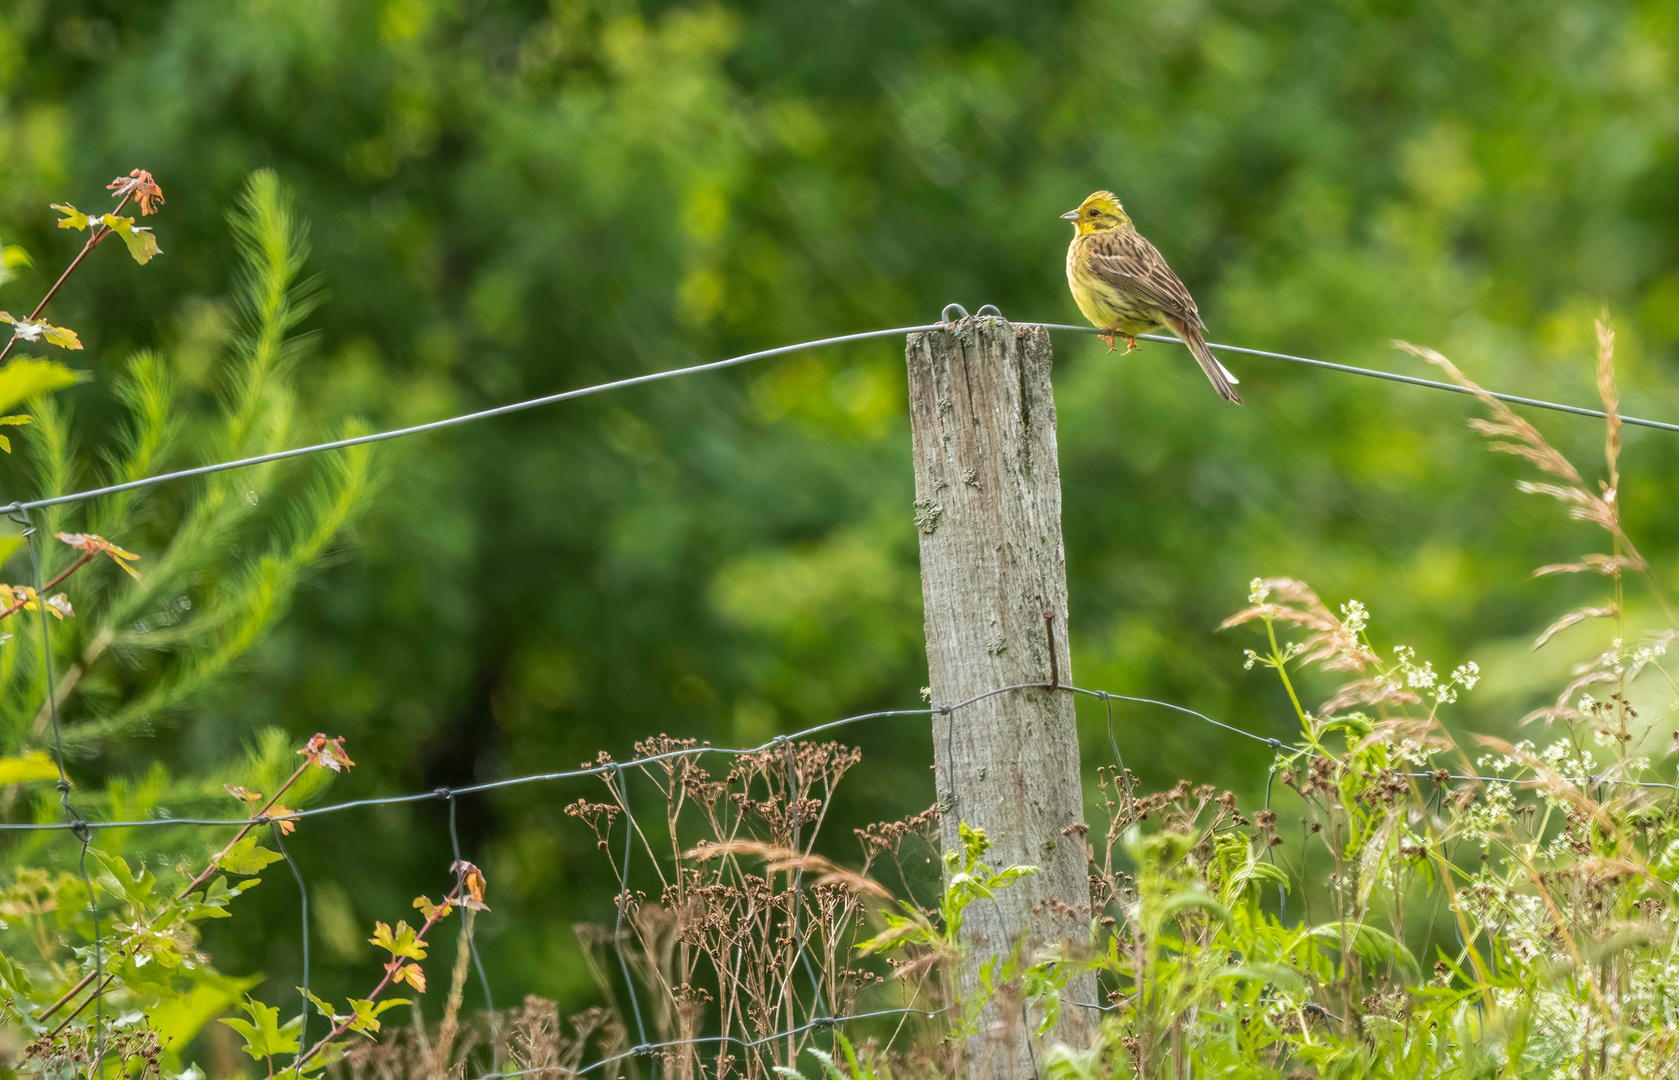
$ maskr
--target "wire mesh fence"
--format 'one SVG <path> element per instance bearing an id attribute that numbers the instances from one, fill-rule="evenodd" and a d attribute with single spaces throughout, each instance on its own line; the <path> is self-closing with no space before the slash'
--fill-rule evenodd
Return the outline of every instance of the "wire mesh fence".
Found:
<path id="1" fill-rule="evenodd" d="M 1265 744 L 1272 751 L 1264 788 L 1266 810 L 1270 808 L 1273 782 L 1283 764 L 1314 756 L 1311 752 L 1171 702 L 1063 684 L 1051 672 L 1049 681 L 1000 687 L 960 702 L 917 708 L 873 711 L 826 722 L 749 747 L 689 746 L 574 769 L 533 773 L 466 786 L 351 799 L 270 816 L 261 813 L 245 818 L 161 816 L 137 820 L 91 821 L 74 803 L 59 729 L 49 636 L 43 632 L 43 695 L 53 734 L 62 822 L 0 822 L 0 834 L 64 830 L 79 846 L 77 870 L 89 897 L 93 929 L 90 973 L 52 1010 L 69 1009 L 60 1029 L 92 1006 L 96 1041 L 102 1052 L 105 1028 L 104 997 L 114 978 L 105 971 L 105 929 L 87 860 L 100 832 L 112 829 L 188 827 L 248 831 L 265 826 L 298 887 L 304 1022 L 297 1041 L 304 1048 L 311 1008 L 309 884 L 282 836 L 300 823 L 374 807 L 442 800 L 447 804 L 450 847 L 458 866 L 467 865 L 455 820 L 459 800 L 523 786 L 606 778 L 625 820 L 616 896 L 616 921 L 611 939 L 636 1035 L 634 1045 L 573 1071 L 588 1075 L 630 1059 L 686 1048 L 731 1046 L 745 1050 L 866 1019 L 915 1016 L 934 1018 L 947 1010 L 909 1007 L 848 1012 L 831 1008 L 810 965 L 806 939 L 799 935 L 799 870 L 792 876 L 794 940 L 799 943 L 797 960 L 810 974 L 809 1015 L 762 1037 L 742 1038 L 728 1033 L 660 1041 L 651 1038 L 625 948 L 625 919 L 632 892 L 633 843 L 637 829 L 628 782 L 635 773 L 662 763 L 711 755 L 737 757 L 781 753 L 792 780 L 794 745 L 855 725 L 914 717 L 947 717 L 995 695 L 1038 690 L 1084 696 L 1101 702 L 1106 711 L 1107 737 L 1118 775 L 1131 790 L 1113 720 L 1114 701 L 1168 710 L 1235 736 Z M 160 474 L 120 484 L 11 504 L 3 510 L 24 527 L 37 596 L 43 594 L 38 541 L 29 512 L 178 480 L 440 430 L 578 398 L 716 370 L 809 349 L 945 329 L 966 312 L 952 304 L 942 322 L 860 332 L 767 349 L 714 362 L 622 379 L 394 430 Z M 1211 345 L 1220 350 L 1456 393 L 1475 392 L 1454 384 L 1238 346 Z M 1538 783 L 1441 768 L 1403 772 L 1408 779 L 1436 783 Z M 1510 394 L 1489 393 L 1503 402 L 1602 419 L 1602 411 Z M 475 937 L 467 935 L 471 959 L 488 1010 L 494 1010 L 491 982 Z M 1590 782 L 1674 790 L 1675 784 L 1590 776 Z M 1620 423 L 1679 432 L 1679 424 L 1621 416 Z M 546 1066 L 487 1074 L 477 1080 L 498 1080 L 554 1070 Z M 1040 323 L 1047 330 L 1094 334 L 1093 328 Z M 798 850 L 804 824 L 794 811 L 793 848 Z M 961 791 L 952 789 L 948 812 L 961 813 Z M 45 627 L 46 606 L 38 603 L 35 611 Z M 1175 342 L 1175 338 L 1139 335 L 1147 340 Z M 1098 1003 L 1075 1002 L 1091 1009 L 1110 1008 Z"/>

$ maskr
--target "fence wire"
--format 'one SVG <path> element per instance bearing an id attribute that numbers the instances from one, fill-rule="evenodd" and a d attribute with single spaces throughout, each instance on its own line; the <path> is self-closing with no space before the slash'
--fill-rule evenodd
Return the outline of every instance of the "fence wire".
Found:
<path id="1" fill-rule="evenodd" d="M 0 832 L 66 830 L 80 842 L 79 872 L 88 893 L 93 924 L 92 973 L 78 988 L 93 984 L 94 992 L 59 1025 L 60 1032 L 91 1003 L 95 1006 L 95 1074 L 105 1053 L 103 997 L 115 976 L 103 972 L 103 939 L 96 896 L 86 865 L 94 834 L 101 829 L 179 826 L 248 828 L 254 824 L 270 824 L 274 842 L 292 872 L 300 891 L 304 1025 L 310 1010 L 310 923 L 307 882 L 282 840 L 280 825 L 361 808 L 443 799 L 448 803 L 451 850 L 458 864 L 462 857 L 455 812 L 458 798 L 519 786 L 617 774 L 613 790 L 626 816 L 625 855 L 620 870 L 614 945 L 638 1038 L 637 1045 L 576 1071 L 584 1075 L 628 1059 L 686 1046 L 735 1045 L 747 1049 L 847 1022 L 889 1016 L 936 1016 L 946 1010 L 897 1008 L 839 1016 L 827 1015 L 818 980 L 795 924 L 792 931 L 814 991 L 815 1016 L 800 1025 L 749 1041 L 728 1034 L 650 1043 L 623 944 L 635 829 L 625 771 L 677 758 L 713 753 L 738 756 L 761 753 L 857 723 L 893 717 L 951 715 L 953 711 L 1010 691 L 1039 689 L 1085 695 L 1102 701 L 1107 711 L 1108 739 L 1129 798 L 1131 781 L 1113 732 L 1113 700 L 1165 708 L 1269 746 L 1274 753 L 1266 784 L 1266 808 L 1277 769 L 1283 761 L 1311 756 L 1307 751 L 1287 751 L 1280 739 L 1259 735 L 1171 702 L 1069 686 L 1058 681 L 1003 686 L 951 705 L 870 712 L 821 724 L 748 748 L 697 746 L 579 769 L 531 774 L 463 787 L 353 800 L 288 813 L 283 819 L 264 816 L 243 819 L 159 817 L 133 821 L 90 822 L 71 802 L 51 672 L 51 646 L 44 605 L 38 605 L 42 626 L 44 684 L 55 744 L 63 822 L 0 823 Z M 37 590 L 41 587 L 37 539 L 28 512 L 190 478 L 445 429 L 583 397 L 721 369 L 803 350 L 949 328 L 952 314 L 967 315 L 959 305 L 950 305 L 939 323 L 866 331 L 781 346 L 712 362 L 621 379 L 402 428 L 160 474 L 127 482 L 13 504 L 0 509 L 24 527 Z M 1471 392 L 1454 384 L 1240 346 L 1211 344 L 1214 349 L 1460 394 Z M 1600 410 L 1491 391 L 1491 397 L 1513 404 L 1602 419 Z M 1543 782 L 1436 770 L 1404 773 L 1407 777 L 1439 781 L 1524 784 Z M 493 1010 L 490 983 L 473 934 L 467 940 L 488 1010 Z M 1679 424 L 1621 415 L 1622 424 L 1679 432 Z M 507 1080 L 557 1069 L 549 1066 L 487 1074 L 476 1080 Z M 1591 782 L 1673 790 L 1673 784 L 1590 777 Z M 1095 335 L 1095 328 L 1051 323 L 1032 323 L 1047 330 Z M 296 1073 L 301 1074 L 307 1044 L 300 1032 Z M 1138 334 L 1144 340 L 1178 344 L 1178 338 Z M 979 315 L 1001 317 L 989 304 Z"/>
<path id="2" fill-rule="evenodd" d="M 952 313 L 967 314 L 960 305 L 950 304 L 941 322 L 844 334 L 785 345 L 700 364 L 624 378 L 405 427 L 163 473 L 126 482 L 11 504 L 1 510 L 16 512 L 81 502 L 107 495 L 294 458 L 370 444 L 450 428 L 598 394 L 733 367 L 760 360 L 817 348 L 950 328 Z M 1253 356 L 1458 394 L 1474 393 L 1455 384 L 1266 350 L 1208 342 L 1212 350 Z M 1489 390 L 1488 395 L 1508 403 L 1592 418 L 1606 418 L 1601 410 Z M 1679 424 L 1620 414 L 1619 423 L 1679 433 Z M 1093 327 L 1043 322 L 1014 324 L 1093 336 L 1101 331 Z M 1141 333 L 1136 339 L 1169 344 L 1182 344 L 1176 337 Z M 985 305 L 979 315 L 1003 318 L 995 307 Z"/>

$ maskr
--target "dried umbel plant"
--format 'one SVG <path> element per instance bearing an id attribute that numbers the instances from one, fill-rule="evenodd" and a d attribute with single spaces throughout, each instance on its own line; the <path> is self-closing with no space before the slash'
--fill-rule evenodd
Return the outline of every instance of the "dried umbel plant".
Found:
<path id="1" fill-rule="evenodd" d="M 851 870 L 813 850 L 836 789 L 861 754 L 837 743 L 785 742 L 735 757 L 721 776 L 706 768 L 699 743 L 662 736 L 635 744 L 638 757 L 658 759 L 602 774 L 609 801 L 581 800 L 566 809 L 595 832 L 599 846 L 627 882 L 622 829 L 629 829 L 636 872 L 656 878 L 656 889 L 627 888 L 614 900 L 622 918 L 615 926 L 578 926 L 591 971 L 620 1016 L 628 1017 L 631 988 L 649 1042 L 677 1044 L 661 1049 L 664 1072 L 677 1077 L 767 1077 L 794 1062 L 805 1047 L 833 1042 L 829 1032 L 811 1020 L 854 1013 L 865 992 L 884 983 L 888 964 L 862 960 L 855 949 L 868 922 L 894 895 L 866 872 L 878 860 L 896 861 L 905 841 L 937 827 L 933 812 L 860 830 L 865 871 Z M 642 787 L 652 784 L 658 810 L 652 810 Z M 903 993 L 913 997 L 920 988 L 905 980 Z M 626 810 L 630 804 L 639 808 L 633 823 Z"/>

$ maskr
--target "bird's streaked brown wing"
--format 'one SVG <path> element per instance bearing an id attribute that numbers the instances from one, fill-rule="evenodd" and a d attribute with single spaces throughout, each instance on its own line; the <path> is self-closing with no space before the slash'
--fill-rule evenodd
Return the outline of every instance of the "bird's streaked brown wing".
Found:
<path id="1" fill-rule="evenodd" d="M 1182 320 L 1198 328 L 1203 326 L 1196 304 L 1187 289 L 1152 244 L 1133 229 L 1101 236 L 1091 252 L 1090 265 L 1107 284 L 1149 308 L 1157 308 L 1165 314 Z"/>

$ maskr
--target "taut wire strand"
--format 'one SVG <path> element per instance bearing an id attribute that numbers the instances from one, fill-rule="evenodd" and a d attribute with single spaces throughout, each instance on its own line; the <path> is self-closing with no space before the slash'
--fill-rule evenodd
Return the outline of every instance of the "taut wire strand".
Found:
<path id="1" fill-rule="evenodd" d="M 819 347 L 939 329 L 938 323 L 845 334 L 771 348 L 720 360 L 620 379 L 415 425 L 224 462 L 190 468 L 60 496 L 11 504 L 7 509 L 29 510 L 76 502 L 148 486 L 329 451 L 370 444 L 453 427 L 606 392 L 736 366 L 758 360 Z"/>
<path id="2" fill-rule="evenodd" d="M 619 379 L 415 425 L 170 472 L 68 494 L 10 504 L 2 510 L 23 511 L 73 503 L 168 482 L 435 431 L 593 395 L 735 366 L 790 353 L 833 345 L 947 329 L 949 323 L 934 323 L 858 332 L 780 346 L 710 362 Z M 1474 392 L 1451 383 L 1241 346 L 1207 343 L 1215 350 L 1279 360 L 1409 385 L 1467 395 Z M 1508 403 L 1599 419 L 1606 415 L 1599 410 L 1488 390 L 1489 396 Z M 1624 424 L 1679 433 L 1679 424 L 1624 415 L 1618 418 Z M 1091 335 L 1100 332 L 1094 327 L 1042 322 L 1014 324 Z M 1175 337 L 1141 334 L 1137 339 L 1165 343 L 1179 343 Z M 988 314 L 989 304 L 980 309 L 982 317 L 999 317 Z"/>
<path id="3" fill-rule="evenodd" d="M 1214 350 L 1273 359 L 1382 380 L 1472 396 L 1475 392 L 1456 384 L 1379 370 L 1353 366 L 1277 352 L 1208 342 L 1208 347 Z M 1491 397 L 1507 403 L 1606 420 L 1606 414 L 1600 410 L 1492 391 L 1484 391 Z M 1679 424 L 1621 415 L 1620 423 L 1679 433 Z M 1065 324 L 1037 323 L 1045 329 L 1094 335 L 1101 332 L 1095 328 Z M 1170 344 L 1181 344 L 1177 337 L 1149 334 L 1137 334 L 1135 339 Z"/>

